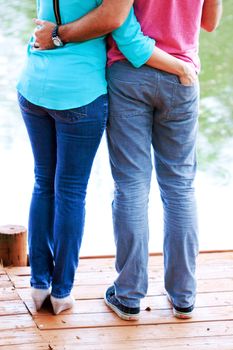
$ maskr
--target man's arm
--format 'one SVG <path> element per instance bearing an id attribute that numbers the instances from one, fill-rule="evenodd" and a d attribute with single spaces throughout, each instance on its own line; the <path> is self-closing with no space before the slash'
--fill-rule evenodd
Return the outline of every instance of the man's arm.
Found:
<path id="1" fill-rule="evenodd" d="M 81 42 L 107 34 L 120 27 L 124 22 L 133 4 L 134 0 L 103 0 L 103 2 L 96 8 L 81 18 L 73 22 L 63 25 L 59 27 L 59 36 L 64 43 L 73 42 Z M 42 27 L 34 33 L 40 49 L 48 49 L 55 48 L 51 39 L 53 29 L 55 24 L 53 23 L 41 20 L 37 20 L 34 22 Z"/>
<path id="2" fill-rule="evenodd" d="M 132 8 L 126 20 L 122 26 L 111 33 L 119 49 L 124 55 L 136 68 L 146 64 L 150 66 L 179 76 L 181 83 L 185 85 L 193 85 L 197 79 L 197 77 L 194 66 L 176 58 L 155 46 L 155 41 L 147 36 L 145 36 L 141 30 L 141 27 L 134 14 L 133 8 Z"/>
<path id="3" fill-rule="evenodd" d="M 205 0 L 203 6 L 201 22 L 201 27 L 205 30 L 209 32 L 211 32 L 215 30 L 219 23 L 222 15 L 222 0 Z"/>
<path id="4" fill-rule="evenodd" d="M 136 18 L 132 6 L 127 18 L 121 26 L 113 31 L 112 34 L 119 48 L 125 56 L 135 67 L 139 67 L 144 64 L 178 75 L 183 84 L 192 84 L 196 79 L 196 74 L 194 68 L 190 65 L 178 59 L 155 47 L 155 41 L 142 33 L 140 25 Z M 40 49 L 44 49 L 42 42 L 38 40 L 38 35 L 43 31 L 42 39 L 45 38 L 46 48 L 54 48 L 53 43 L 48 47 L 49 40 L 51 40 L 51 32 L 47 30 L 49 24 L 53 30 L 54 24 L 50 22 L 44 22 L 45 28 L 36 32 L 37 42 L 40 46 Z M 88 19 L 89 14 L 81 19 L 66 25 L 65 27 L 70 27 L 73 34 L 72 41 L 77 43 L 82 28 L 79 29 L 80 21 L 85 18 L 85 24 L 90 23 Z M 43 21 L 37 21 L 37 24 L 43 25 Z M 48 37 L 46 40 L 46 36 L 44 32 L 48 32 Z M 91 33 L 89 25 L 86 26 L 90 33 Z M 71 42 L 71 37 L 69 37 L 68 42 Z M 65 40 L 62 36 L 61 39 Z M 77 33 L 74 31 L 77 30 Z M 95 10 L 91 12 L 97 11 Z"/>
<path id="5" fill-rule="evenodd" d="M 158 48 L 159 47 L 154 47 L 153 53 L 149 59 L 146 63 L 148 65 L 154 68 L 156 68 L 176 75 L 179 76 L 179 77 L 181 84 L 186 85 L 193 85 L 197 80 L 197 75 L 193 65 L 175 57 Z"/>

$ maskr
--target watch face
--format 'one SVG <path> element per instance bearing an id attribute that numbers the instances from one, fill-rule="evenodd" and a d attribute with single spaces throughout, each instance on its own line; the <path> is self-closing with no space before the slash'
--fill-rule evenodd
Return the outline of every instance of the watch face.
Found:
<path id="1" fill-rule="evenodd" d="M 63 46 L 62 42 L 61 41 L 58 37 L 54 37 L 56 38 L 53 38 L 53 42 L 55 46 L 59 47 Z"/>

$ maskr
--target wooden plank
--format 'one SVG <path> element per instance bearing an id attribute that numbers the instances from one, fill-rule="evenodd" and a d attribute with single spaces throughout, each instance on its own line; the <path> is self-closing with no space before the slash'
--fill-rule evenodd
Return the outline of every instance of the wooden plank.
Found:
<path id="1" fill-rule="evenodd" d="M 102 299 L 105 292 L 109 285 L 94 285 L 92 286 L 74 286 L 72 293 L 75 299 L 78 300 L 85 299 L 83 300 L 92 299 Z M 21 299 L 25 301 L 31 299 L 31 292 L 29 288 L 24 288 L 20 289 L 16 289 Z M 150 289 L 148 295 L 160 295 L 164 294 L 164 290 L 163 285 L 164 284 L 160 283 L 156 284 L 155 288 L 150 287 Z"/>
<path id="2" fill-rule="evenodd" d="M 0 289 L 5 288 L 9 288 L 13 286 L 12 282 L 8 280 L 4 280 L 0 281 Z"/>
<path id="3" fill-rule="evenodd" d="M 100 271 L 98 272 L 107 271 L 115 271 L 115 259 L 111 258 L 113 259 L 89 259 L 91 260 L 85 259 L 81 259 L 79 263 L 78 272 L 80 273 L 85 272 L 83 273 L 91 272 Z M 5 269 L 9 275 L 30 275 L 30 267 L 10 267 Z"/>
<path id="4" fill-rule="evenodd" d="M 89 344 L 87 343 L 106 344 L 115 343 L 119 341 L 133 341 L 161 339 L 177 339 L 181 338 L 185 339 L 197 337 L 215 337 L 224 336 L 233 337 L 233 321 L 227 321 L 225 322 L 213 322 L 191 323 L 182 323 L 150 325 L 133 326 L 131 321 L 128 327 L 89 328 L 69 329 L 63 329 L 61 333 L 56 330 L 44 330 L 42 334 L 45 340 L 55 343 L 63 340 L 66 344 L 73 343 L 78 340 L 79 344 Z"/>
<path id="5" fill-rule="evenodd" d="M 233 289 L 233 278 L 229 279 L 221 279 L 221 283 L 219 279 L 201 280 L 198 281 L 198 293 L 223 292 L 231 292 Z M 74 286 L 72 292 L 75 299 L 99 299 L 103 298 L 104 292 L 108 288 L 109 284 L 107 285 L 94 285 L 86 286 L 82 285 L 78 286 Z M 158 282 L 154 283 L 149 283 L 148 296 L 164 295 L 165 293 L 163 282 Z M 16 289 L 18 293 L 23 300 L 30 300 L 30 293 L 31 293 L 29 288 L 24 288 L 20 289 Z"/>
<path id="6" fill-rule="evenodd" d="M 226 279 L 222 278 L 224 279 L 218 279 L 202 280 L 198 280 L 197 283 L 197 289 L 199 293 L 217 292 L 232 291 L 233 289 L 233 278 Z"/>
<path id="7" fill-rule="evenodd" d="M 13 287 L 9 287 L 11 288 L 0 288 L 0 301 L 19 300 L 20 298 L 15 288 Z"/>
<path id="8" fill-rule="evenodd" d="M 220 339 L 213 340 L 218 342 L 217 343 L 207 340 L 203 343 L 203 339 L 195 339 L 194 342 L 191 338 L 189 342 L 183 343 L 183 339 L 177 340 L 174 343 L 172 340 L 166 341 L 162 341 L 152 340 L 154 341 L 126 342 L 122 343 L 101 345 L 97 344 L 92 344 L 88 346 L 81 346 L 80 350 L 93 350 L 93 348 L 96 350 L 142 350 L 140 349 L 147 350 L 156 349 L 185 350 L 189 349 L 190 350 L 232 350 L 232 339 L 228 339 L 224 339 L 220 340 Z M 60 346 L 55 344 L 53 348 L 55 350 L 70 350 L 77 349 L 77 343 L 72 346 Z"/>
<path id="9" fill-rule="evenodd" d="M 84 285 L 107 284 L 111 284 L 116 277 L 116 273 L 114 269 L 105 271 L 99 266 L 98 269 L 94 271 L 90 272 L 78 272 L 75 277 L 74 285 Z M 211 263 L 211 266 L 205 264 L 204 266 L 199 266 L 197 270 L 197 279 L 202 279 L 231 278 L 233 275 L 233 259 L 228 265 L 222 263 L 219 265 Z M 8 269 L 8 273 L 15 287 L 20 288 L 25 288 L 30 286 L 30 268 L 27 267 L 22 269 L 18 268 L 14 268 Z M 149 281 L 150 283 L 155 282 L 163 282 L 163 271 L 162 266 L 150 267 Z M 102 277 L 100 280 L 97 272 L 101 272 Z M 7 287 L 9 286 L 8 282 L 2 286 Z"/>
<path id="10" fill-rule="evenodd" d="M 0 301 L 0 316 L 5 315 L 10 315 L 27 314 L 28 312 L 28 311 L 23 301 L 19 300 L 15 300 L 11 301 Z"/>
<path id="11" fill-rule="evenodd" d="M 233 258 L 233 251 L 224 251 L 220 252 L 216 252 L 202 253 L 200 252 L 198 256 L 197 261 L 203 264 L 203 262 L 208 263 L 216 262 L 220 262 L 222 260 L 230 262 L 232 262 Z M 79 268 L 88 268 L 89 271 L 90 268 L 95 268 L 99 266 L 111 266 L 113 267 L 115 263 L 115 259 L 114 257 L 106 258 L 100 258 L 96 257 L 98 258 L 90 259 L 86 258 L 80 259 L 79 266 Z M 158 264 L 163 265 L 163 256 L 159 254 L 160 255 L 150 255 L 149 260 L 149 266 L 158 265 Z"/>
<path id="12" fill-rule="evenodd" d="M 2 275 L 6 274 L 5 268 L 3 266 L 1 261 L 0 264 L 0 275 Z"/>
<path id="13" fill-rule="evenodd" d="M 109 271 L 102 271 L 101 274 L 101 280 L 99 277 L 100 272 L 82 273 L 76 274 L 74 284 L 75 286 L 86 285 L 84 286 L 95 285 L 108 285 L 112 284 L 116 277 L 116 273 L 114 272 L 110 273 Z M 225 267 L 212 266 L 212 268 L 207 267 L 197 270 L 197 277 L 199 280 L 210 279 L 215 279 L 213 280 L 220 279 L 231 278 L 233 275 L 233 263 L 232 266 L 227 268 Z M 30 276 L 20 275 L 10 275 L 11 280 L 14 287 L 19 288 L 26 288 L 30 287 Z M 149 283 L 158 282 L 163 282 L 163 270 L 158 270 L 150 272 L 149 279 Z M 5 280 L 6 285 L 4 286 L 9 286 L 10 282 Z M 0 283 L 1 286 L 1 280 Z"/>
<path id="14" fill-rule="evenodd" d="M 168 350 L 218 350 L 232 350 L 232 339 L 225 339 L 216 339 L 217 343 L 214 343 L 209 340 L 206 340 L 203 345 L 203 339 L 195 340 L 195 344 L 190 344 L 190 342 L 182 343 L 182 340 L 174 342 L 176 343 L 174 344 L 171 339 L 168 343 L 163 341 L 161 343 L 155 340 L 154 341 L 137 343 L 135 342 L 127 343 L 129 342 L 122 343 L 102 345 L 96 344 L 87 345 L 83 345 L 80 347 L 77 343 L 68 345 L 50 344 L 45 343 L 37 344 L 33 344 L 33 350 L 77 350 L 77 345 L 79 350 L 142 350 L 140 349 L 147 350 L 157 349 Z M 14 346 L 14 350 L 32 350 L 32 344 L 23 345 L 18 345 Z M 12 350 L 12 346 L 2 346 L 0 350 Z"/>
<path id="15" fill-rule="evenodd" d="M 227 252 L 222 251 L 224 252 L 212 253 L 201 253 L 198 255 L 197 262 L 201 264 L 210 264 L 210 266 L 213 262 L 216 264 L 221 264 L 224 260 L 224 264 L 232 264 L 233 258 L 233 251 Z M 104 268 L 108 267 L 114 268 L 115 262 L 115 258 L 103 258 L 87 259 L 83 258 L 85 259 L 80 259 L 79 265 L 79 269 L 81 270 L 88 271 L 95 271 L 100 267 Z M 156 266 L 163 266 L 163 258 L 162 254 L 157 256 L 150 256 L 149 259 L 149 267 Z"/>
<path id="16" fill-rule="evenodd" d="M 33 346 L 31 345 L 31 348 L 34 349 L 34 343 L 42 343 L 44 340 L 40 331 L 34 326 L 34 328 L 19 329 L 9 330 L 1 330 L 0 335 L 0 346 L 5 345 L 5 346 L 10 345 L 10 346 L 19 344 L 33 344 Z M 0 349 L 2 349 L 1 346 Z"/>
<path id="17" fill-rule="evenodd" d="M 73 344 L 66 345 L 64 344 L 51 344 L 52 350 L 76 350 L 77 348 L 81 350 L 142 350 L 140 349 L 147 350 L 157 349 L 170 350 L 206 350 L 232 350 L 233 337 L 222 337 L 213 339 L 209 338 L 205 339 L 201 338 L 197 338 L 186 340 L 182 339 L 176 339 L 174 342 L 172 339 L 166 340 L 155 340 L 128 341 L 115 343 L 105 344 L 97 344 L 95 343 L 87 345 L 79 345 L 78 340 Z"/>
<path id="18" fill-rule="evenodd" d="M 30 275 L 30 270 L 31 270 L 29 266 L 25 266 L 23 267 L 10 267 L 6 268 L 6 270 L 7 274 L 11 276 L 12 275 L 16 275 L 21 276 L 26 275 L 24 276 Z"/>
<path id="19" fill-rule="evenodd" d="M 1 346 L 0 349 L 3 350 L 55 350 L 55 347 L 53 347 L 48 343 L 42 342 L 44 343 L 23 344 L 17 345 L 11 345 Z M 63 345 L 60 349 L 64 349 Z"/>
<path id="20" fill-rule="evenodd" d="M 112 284 L 116 277 L 116 273 L 115 272 L 110 274 L 109 272 L 95 272 L 93 273 L 85 273 L 87 274 L 82 273 L 76 275 L 74 283 L 75 286 L 82 285 L 88 286 L 89 285 L 95 285 L 99 284 L 108 285 Z M 30 276 L 26 276 L 10 275 L 11 280 L 13 285 L 17 288 L 26 288 L 30 287 Z M 100 277 L 100 273 L 101 275 L 101 280 Z M 233 275 L 233 270 L 232 273 Z M 161 276 L 160 279 L 161 281 Z"/>
<path id="21" fill-rule="evenodd" d="M 197 280 L 210 279 L 218 279 L 220 280 L 224 278 L 232 278 L 233 274 L 233 261 L 228 267 L 227 265 L 223 266 L 219 266 L 215 265 L 210 266 L 198 267 L 197 270 L 196 277 L 197 275 Z"/>
<path id="22" fill-rule="evenodd" d="M 198 308 L 202 307 L 206 307 L 229 306 L 233 306 L 233 292 L 220 292 L 216 293 L 203 293 L 197 294 L 195 306 Z M 149 307 L 153 310 L 166 309 L 167 309 L 171 308 L 170 304 L 167 298 L 168 297 L 164 295 L 162 296 L 155 296 L 147 297 L 141 301 L 141 309 L 144 310 Z"/>
<path id="23" fill-rule="evenodd" d="M 215 261 L 220 259 L 224 259 L 232 260 L 233 258 L 233 250 L 229 250 L 231 251 L 209 251 L 208 253 L 200 251 L 198 255 L 197 259 L 201 261 Z M 96 261 L 100 262 L 100 263 L 104 262 L 108 262 L 112 264 L 114 264 L 115 260 L 115 256 L 105 257 L 100 257 L 96 256 L 98 257 L 87 258 L 89 257 L 84 257 L 80 259 L 80 265 L 84 264 L 84 265 L 88 262 L 92 262 L 93 260 L 95 265 Z M 151 262 L 162 262 L 163 260 L 163 254 L 161 253 L 158 254 L 150 253 L 149 260 Z"/>
<path id="24" fill-rule="evenodd" d="M 109 308 L 105 304 L 103 299 L 91 299 L 87 300 L 77 300 L 74 305 L 72 309 L 64 311 L 63 314 L 71 314 L 96 313 L 111 312 Z M 233 305 L 233 292 L 223 292 L 219 293 L 213 293 L 197 294 L 196 307 L 208 307 L 229 305 Z M 141 311 L 146 310 L 148 307 L 152 310 L 171 309 L 171 306 L 167 299 L 168 298 L 164 295 L 160 296 L 147 297 L 141 301 Z M 24 301 L 33 316 L 38 313 L 35 308 L 34 302 L 30 299 Z M 51 314 L 53 308 L 47 302 L 39 312 L 39 313 L 45 315 Z M 1 308 L 1 302 L 0 304 L 0 310 Z"/>
<path id="25" fill-rule="evenodd" d="M 79 260 L 79 264 L 78 271 L 81 272 L 91 272 L 100 271 L 100 272 L 108 270 L 115 270 L 115 258 L 113 257 L 111 258 L 96 258 L 90 259 L 86 258 L 82 258 Z M 24 267 L 9 267 L 5 269 L 10 275 L 30 275 L 30 269 L 29 265 Z M 162 256 L 154 256 L 149 259 L 150 264 L 154 265 L 161 265 L 161 268 L 163 263 L 162 262 L 163 260 Z"/>
<path id="26" fill-rule="evenodd" d="M 6 273 L 2 273 L 1 275 L 0 273 L 0 284 L 1 286 L 1 281 L 9 281 L 9 278 L 7 274 Z"/>
<path id="27" fill-rule="evenodd" d="M 233 274 L 233 253 L 215 253 L 206 255 L 201 253 L 198 259 L 197 277 L 198 279 L 213 278 L 230 278 Z M 96 276 L 96 272 L 101 272 L 103 273 L 101 281 L 105 284 L 111 283 L 115 278 L 116 274 L 114 266 L 114 259 L 92 259 L 90 260 L 82 259 L 75 279 L 75 284 L 93 284 L 100 283 Z M 25 287 L 29 285 L 29 277 L 27 280 L 26 276 L 30 276 L 30 267 L 13 267 L 7 269 L 8 274 L 15 283 L 17 287 Z M 162 257 L 155 256 L 157 257 L 150 257 L 149 263 L 150 273 L 150 280 L 162 281 L 163 277 L 163 268 Z M 20 276 L 25 277 L 24 281 L 19 279 L 12 277 L 14 276 Z"/>
<path id="28" fill-rule="evenodd" d="M 122 321 L 105 306 L 102 295 L 115 276 L 114 258 L 106 259 L 80 259 L 80 268 L 76 276 L 74 291 L 77 301 L 74 308 L 57 316 L 52 316 L 51 309 L 43 309 L 37 314 L 30 296 L 30 288 L 0 288 L 0 300 L 13 300 L 8 303 L 0 302 L 0 346 L 0 350 L 24 349 L 33 350 L 55 349 L 106 350 L 148 349 L 185 350 L 233 350 L 233 263 L 233 252 L 226 253 L 200 254 L 198 258 L 198 292 L 194 318 L 186 321 L 177 320 L 172 314 L 171 308 L 164 293 L 162 277 L 163 273 L 163 258 L 159 256 L 150 257 L 150 286 L 148 296 L 142 303 L 142 310 L 149 306 L 152 311 L 142 311 L 142 315 L 139 321 L 133 322 Z M 21 286 L 29 285 L 30 271 L 29 267 L 6 269 L 8 275 L 16 285 Z M 27 312 L 26 308 L 21 301 L 17 302 L 18 297 L 17 290 L 34 317 L 35 322 Z M 4 269 L 4 273 L 0 274 L 0 283 L 9 282 Z M 25 336 L 15 336 L 15 332 L 25 331 Z M 33 336 L 32 328 L 41 336 Z M 37 323 L 39 329 L 35 328 Z"/>
<path id="29" fill-rule="evenodd" d="M 30 286 L 30 276 L 26 276 L 22 275 L 21 276 L 15 275 L 9 275 L 12 283 L 15 288 L 29 288 Z"/>
<path id="30" fill-rule="evenodd" d="M 212 252 L 206 253 L 200 253 L 198 256 L 198 260 L 201 264 L 205 263 L 209 263 L 223 260 L 225 261 L 229 261 L 229 262 L 233 260 L 233 251 L 227 252 L 222 251 L 224 252 L 214 253 L 210 253 Z"/>
<path id="31" fill-rule="evenodd" d="M 29 314 L 23 314 L 25 315 L 20 315 L 0 316 L 0 331 L 5 330 L 11 330 L 29 328 L 35 327 L 35 324 L 32 318 Z"/>
<path id="32" fill-rule="evenodd" d="M 115 262 L 115 258 L 102 258 L 88 259 L 84 258 L 80 259 L 78 271 L 80 273 L 85 272 L 93 272 L 97 271 L 101 272 L 111 270 L 109 271 L 114 271 Z M 233 252 L 222 252 L 220 253 L 199 254 L 197 261 L 199 266 L 200 265 L 204 266 L 208 265 L 213 267 L 213 265 L 224 266 L 232 266 L 233 260 Z M 30 275 L 30 267 L 11 267 L 4 270 L 11 275 Z M 154 266 L 163 268 L 163 256 L 151 256 L 149 259 L 149 267 L 151 268 Z"/>
<path id="33" fill-rule="evenodd" d="M 66 315 L 61 314 L 56 316 L 50 315 L 40 315 L 39 313 L 33 317 L 39 329 L 55 329 L 76 328 L 99 327 L 129 326 L 129 322 L 121 320 L 113 313 L 72 314 Z M 215 320 L 233 320 L 233 306 L 224 306 L 222 307 L 200 308 L 195 308 L 193 318 L 188 320 L 177 320 L 172 314 L 172 310 L 151 310 L 150 312 L 144 311 L 141 312 L 141 316 L 139 321 L 133 321 L 134 325 L 149 324 L 155 324 L 181 322 L 199 322 Z"/>

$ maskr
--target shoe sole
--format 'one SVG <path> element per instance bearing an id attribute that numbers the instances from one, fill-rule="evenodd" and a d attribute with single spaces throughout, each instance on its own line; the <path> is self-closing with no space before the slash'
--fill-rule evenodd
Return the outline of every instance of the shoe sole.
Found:
<path id="1" fill-rule="evenodd" d="M 180 311 L 177 311 L 173 306 L 173 314 L 176 318 L 183 319 L 189 319 L 193 317 L 193 311 L 188 313 L 178 312 Z"/>
<path id="2" fill-rule="evenodd" d="M 128 321 L 135 321 L 139 320 L 140 314 L 130 315 L 125 313 L 121 311 L 115 306 L 108 302 L 108 301 L 105 295 L 104 296 L 104 300 L 107 306 L 111 308 L 113 312 L 114 311 L 121 319 Z"/>
<path id="3" fill-rule="evenodd" d="M 173 311 L 173 315 L 177 318 L 182 319 L 188 319 L 192 318 L 193 314 L 193 311 L 192 311 L 188 313 L 181 312 L 176 310 L 174 306 L 173 305 L 173 304 L 169 295 L 167 293 L 167 298 L 172 307 Z"/>

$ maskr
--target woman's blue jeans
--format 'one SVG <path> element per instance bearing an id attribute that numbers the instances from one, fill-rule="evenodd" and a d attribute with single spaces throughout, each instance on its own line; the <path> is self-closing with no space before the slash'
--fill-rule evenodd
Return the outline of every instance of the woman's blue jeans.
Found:
<path id="1" fill-rule="evenodd" d="M 128 62 L 118 62 L 109 67 L 108 74 L 110 106 L 109 122 L 107 127 L 108 141 L 112 173 L 115 183 L 115 194 L 113 204 L 113 217 L 114 231 L 117 250 L 116 263 L 116 268 L 119 275 L 115 282 L 116 296 L 122 304 L 131 307 L 139 307 L 140 299 L 147 294 L 148 280 L 147 272 L 149 231 L 148 226 L 148 205 L 152 167 L 152 152 L 153 152 L 155 168 L 164 210 L 164 255 L 165 287 L 175 305 L 182 307 L 188 307 L 194 304 L 196 291 L 195 267 L 198 250 L 198 231 L 195 193 L 193 183 L 196 172 L 196 144 L 198 124 L 198 109 L 199 93 L 198 84 L 191 86 L 185 86 L 181 85 L 177 76 L 144 66 L 139 69 L 134 69 Z M 153 234 L 157 234 L 155 228 Z"/>
<path id="2" fill-rule="evenodd" d="M 23 118 L 30 138 L 35 164 L 35 182 L 30 209 L 29 220 L 29 256 L 31 268 L 31 287 L 46 289 L 52 284 L 52 296 L 59 298 L 67 297 L 71 291 L 78 262 L 79 252 L 83 234 L 85 215 L 85 201 L 87 186 L 94 158 L 106 125 L 108 110 L 108 104 L 107 95 L 102 95 L 93 102 L 83 107 L 67 110 L 50 110 L 31 103 L 19 94 L 18 98 Z"/>

